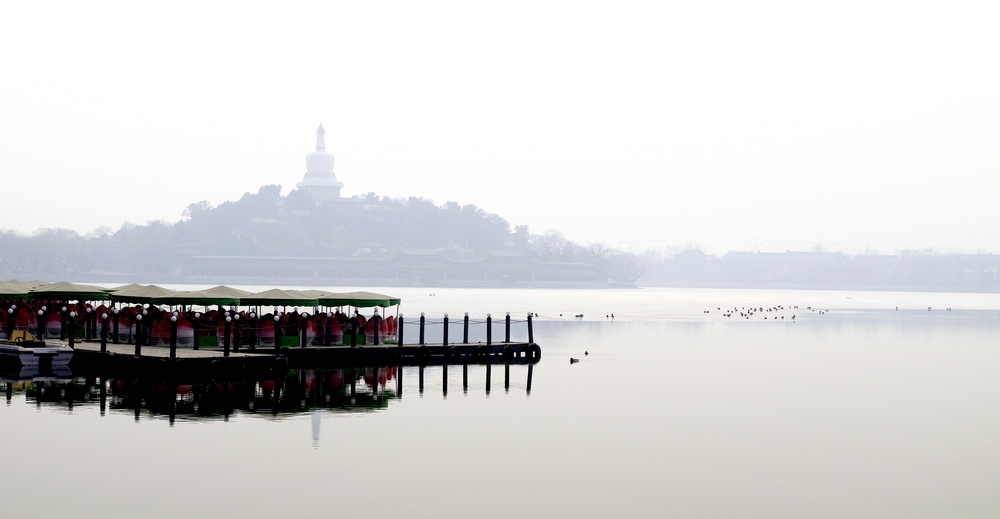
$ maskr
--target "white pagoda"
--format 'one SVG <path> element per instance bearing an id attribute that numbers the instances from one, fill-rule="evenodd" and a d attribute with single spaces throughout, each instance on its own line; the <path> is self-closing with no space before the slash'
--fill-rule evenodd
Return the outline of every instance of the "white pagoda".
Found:
<path id="1" fill-rule="evenodd" d="M 324 201 L 339 200 L 341 196 L 340 192 L 344 184 L 338 181 L 334 171 L 334 155 L 325 152 L 325 131 L 321 123 L 317 130 L 316 151 L 306 155 L 307 170 L 302 181 L 296 184 L 297 188 L 310 192 L 315 201 Z"/>

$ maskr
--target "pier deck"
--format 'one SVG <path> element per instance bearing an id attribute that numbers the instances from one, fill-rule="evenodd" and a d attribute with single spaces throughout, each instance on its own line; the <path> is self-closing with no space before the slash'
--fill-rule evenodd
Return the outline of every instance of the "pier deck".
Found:
<path id="1" fill-rule="evenodd" d="M 540 360 L 541 350 L 537 344 L 524 342 L 498 343 L 458 343 L 446 345 L 415 344 L 391 345 L 282 347 L 277 353 L 273 347 L 249 350 L 244 347 L 231 351 L 227 357 L 222 348 L 197 349 L 177 347 L 173 359 L 168 346 L 143 346 L 137 357 L 134 344 L 108 344 L 102 354 L 100 342 L 79 341 L 74 343 L 73 364 L 110 372 L 125 373 L 142 373 L 166 376 L 177 374 L 199 378 L 218 378 L 271 376 L 292 369 L 375 366 L 411 366 L 481 364 L 533 364 Z M 68 341 L 45 341 L 52 345 L 68 345 Z"/>

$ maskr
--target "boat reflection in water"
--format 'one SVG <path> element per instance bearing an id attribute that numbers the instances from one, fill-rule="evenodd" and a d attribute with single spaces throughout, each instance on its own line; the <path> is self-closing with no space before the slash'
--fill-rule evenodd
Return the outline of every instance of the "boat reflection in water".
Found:
<path id="1" fill-rule="evenodd" d="M 418 392 L 424 394 L 425 369 L 440 372 L 442 394 L 448 396 L 449 366 L 391 367 L 382 366 L 292 370 L 260 380 L 171 380 L 167 378 L 144 378 L 142 372 L 105 374 L 68 371 L 41 373 L 36 370 L 0 371 L 0 382 L 5 385 L 6 401 L 9 406 L 15 394 L 23 394 L 27 402 L 70 410 L 82 406 L 98 406 L 103 417 L 108 410 L 132 412 L 137 422 L 144 416 L 158 418 L 167 417 L 172 425 L 175 420 L 227 420 L 234 415 L 265 416 L 278 418 L 315 411 L 338 412 L 368 412 L 388 408 L 390 401 L 401 398 L 403 393 L 403 370 L 416 375 Z M 485 378 L 487 395 L 491 389 L 491 365 L 472 365 L 479 379 Z M 464 392 L 469 389 L 469 365 L 454 365 L 454 369 L 461 367 L 461 382 Z M 510 365 L 504 365 L 504 383 L 507 390 L 510 386 Z M 533 364 L 527 364 L 527 390 L 530 395 Z"/>

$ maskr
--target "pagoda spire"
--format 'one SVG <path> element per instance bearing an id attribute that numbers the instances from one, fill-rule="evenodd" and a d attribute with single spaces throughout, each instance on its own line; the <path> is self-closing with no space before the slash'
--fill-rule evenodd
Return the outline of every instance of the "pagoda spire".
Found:
<path id="1" fill-rule="evenodd" d="M 326 132 L 321 123 L 316 132 L 317 133 L 316 146 L 316 152 L 325 152 L 325 139 L 324 137 Z"/>

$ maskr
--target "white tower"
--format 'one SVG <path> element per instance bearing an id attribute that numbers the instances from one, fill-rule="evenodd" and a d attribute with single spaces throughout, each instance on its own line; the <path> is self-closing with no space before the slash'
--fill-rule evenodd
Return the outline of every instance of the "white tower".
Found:
<path id="1" fill-rule="evenodd" d="M 340 191 L 344 184 L 338 181 L 334 173 L 334 156 L 325 151 L 325 131 L 321 123 L 317 130 L 316 151 L 306 155 L 307 170 L 302 181 L 297 183 L 296 187 L 310 192 L 316 201 L 324 201 L 337 200 L 341 198 Z"/>

